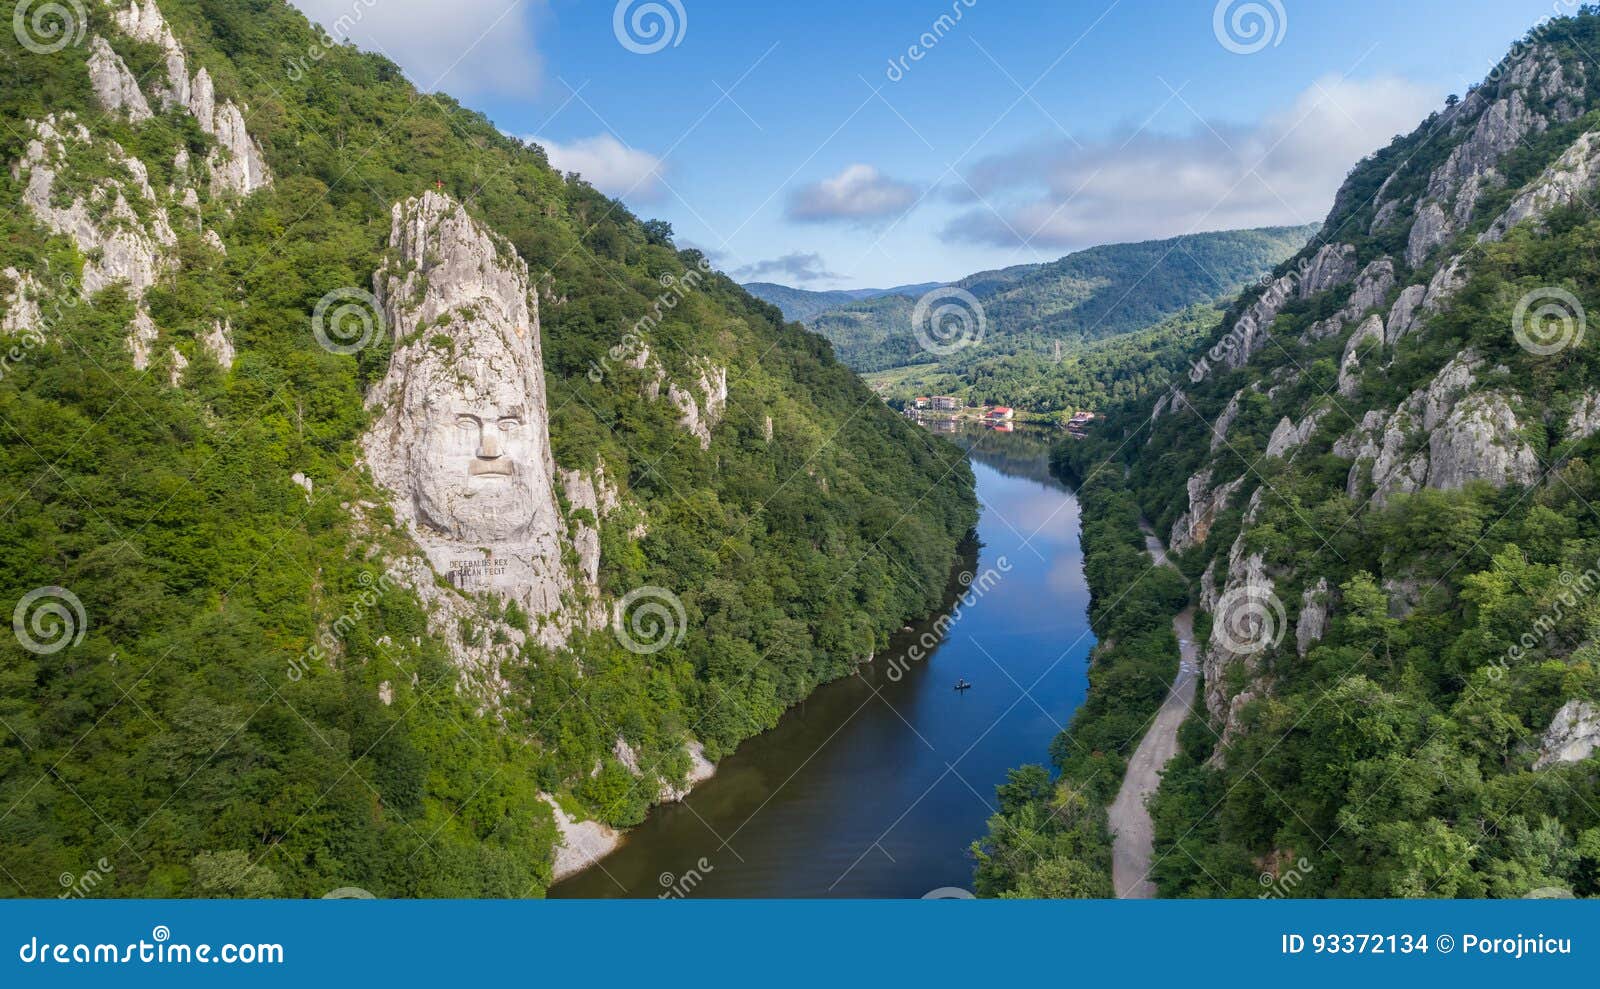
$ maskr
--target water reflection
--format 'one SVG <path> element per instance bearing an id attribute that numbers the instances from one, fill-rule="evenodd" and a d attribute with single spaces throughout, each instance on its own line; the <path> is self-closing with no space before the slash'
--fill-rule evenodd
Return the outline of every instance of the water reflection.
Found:
<path id="1" fill-rule="evenodd" d="M 1078 506 L 1071 492 L 1050 478 L 1047 467 L 1051 434 L 1020 428 L 1009 434 L 988 430 L 953 435 L 973 460 L 982 512 L 977 535 L 957 572 L 976 576 L 950 584 L 951 609 L 901 634 L 857 675 L 825 686 L 784 717 L 776 729 L 747 742 L 682 804 L 657 808 L 602 865 L 552 888 L 551 896 L 659 896 L 662 877 L 696 872 L 695 897 L 919 897 L 936 888 L 970 886 L 971 862 L 967 850 L 993 811 L 994 788 L 1013 766 L 1041 760 L 1048 744 L 1085 695 L 1087 656 L 1093 642 L 1086 620 L 1088 600 L 1078 542 Z M 971 690 L 952 689 L 963 678 Z"/>

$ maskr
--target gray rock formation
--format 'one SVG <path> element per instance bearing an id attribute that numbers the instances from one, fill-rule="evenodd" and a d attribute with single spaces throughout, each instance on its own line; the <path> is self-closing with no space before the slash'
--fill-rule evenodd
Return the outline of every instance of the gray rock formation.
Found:
<path id="1" fill-rule="evenodd" d="M 1284 458 L 1305 444 L 1315 432 L 1327 414 L 1327 409 L 1318 409 L 1305 417 L 1298 425 L 1286 416 L 1281 420 L 1269 439 L 1266 456 Z"/>
<path id="2" fill-rule="evenodd" d="M 601 555 L 599 522 L 620 508 L 620 496 L 606 473 L 603 463 L 598 463 L 592 472 L 558 470 L 563 493 L 568 503 L 571 541 L 578 560 L 579 576 L 587 598 L 586 617 L 589 627 L 603 627 L 607 618 L 606 610 L 600 601 L 599 570 Z"/>
<path id="3" fill-rule="evenodd" d="M 231 322 L 225 320 L 213 320 L 212 325 L 201 340 L 202 345 L 225 371 L 232 368 L 236 356 L 232 336 Z"/>
<path id="4" fill-rule="evenodd" d="M 1375 353 L 1381 352 L 1385 336 L 1385 329 L 1382 317 L 1375 314 L 1366 319 L 1350 337 L 1346 344 L 1341 360 L 1337 387 L 1341 397 L 1352 398 L 1359 391 L 1361 365 Z"/>
<path id="5" fill-rule="evenodd" d="M 43 291 L 30 272 L 20 272 L 14 268 L 6 268 L 2 273 L 12 286 L 7 296 L 4 315 L 0 317 L 0 333 L 11 335 L 42 332 L 43 315 L 37 302 Z"/>
<path id="6" fill-rule="evenodd" d="M 1402 291 L 1391 308 L 1385 323 L 1385 344 L 1391 348 L 1415 328 L 1418 316 L 1427 293 L 1426 285 L 1412 285 Z"/>
<path id="7" fill-rule="evenodd" d="M 132 355 L 132 364 L 136 370 L 144 371 L 148 369 L 155 344 L 158 338 L 158 331 L 147 309 L 140 304 L 128 326 L 126 340 L 128 348 Z"/>
<path id="8" fill-rule="evenodd" d="M 1370 477 L 1375 489 L 1374 502 L 1382 506 L 1392 494 L 1415 492 L 1430 482 L 1430 450 L 1415 437 L 1429 437 L 1443 426 L 1462 396 L 1473 386 L 1481 361 L 1470 349 L 1450 361 L 1425 388 L 1416 390 L 1389 415 L 1377 410 L 1367 411 L 1361 424 L 1334 444 L 1333 453 L 1356 461 L 1350 473 L 1347 489 L 1351 497 L 1359 497 L 1363 478 Z"/>
<path id="9" fill-rule="evenodd" d="M 698 377 L 690 388 L 681 388 L 673 382 L 668 385 L 667 396 L 669 401 L 678 408 L 681 414 L 679 424 L 697 438 L 702 449 L 709 449 L 712 429 L 721 421 L 728 398 L 727 369 L 702 361 L 697 367 Z"/>
<path id="10" fill-rule="evenodd" d="M 1170 534 L 1169 545 L 1173 553 L 1180 553 L 1194 546 L 1204 543 L 1219 511 L 1223 509 L 1232 495 L 1244 482 L 1244 477 L 1211 488 L 1212 472 L 1208 467 L 1191 477 L 1187 485 L 1190 507 L 1186 513 L 1175 521 Z"/>
<path id="11" fill-rule="evenodd" d="M 1503 239 L 1512 228 L 1525 221 L 1540 218 L 1554 209 L 1589 201 L 1587 194 L 1600 176 L 1600 135 L 1592 131 L 1583 134 L 1536 180 L 1521 191 L 1507 208 L 1479 238 L 1479 242 L 1496 242 Z"/>
<path id="12" fill-rule="evenodd" d="M 553 797 L 547 794 L 540 794 L 552 809 L 560 839 L 559 844 L 555 847 L 552 878 L 557 881 L 582 871 L 612 852 L 621 843 L 621 834 L 597 821 L 580 821 L 567 814 Z"/>
<path id="13" fill-rule="evenodd" d="M 367 399 L 376 418 L 361 444 L 376 481 L 393 494 L 394 510 L 438 573 L 464 593 L 488 592 L 515 600 L 540 624 L 536 636 L 548 645 L 563 642 L 562 600 L 573 584 L 562 563 L 565 530 L 555 497 L 536 302 L 529 285 L 527 269 L 510 244 L 481 227 L 450 197 L 431 192 L 393 207 L 389 258 L 374 278 L 386 322 L 397 343 L 388 372 Z"/>
<path id="14" fill-rule="evenodd" d="M 1243 388 L 1232 396 L 1224 409 L 1212 427 L 1210 448 L 1213 453 L 1225 444 L 1227 435 L 1240 411 L 1240 399 L 1244 392 Z"/>
<path id="15" fill-rule="evenodd" d="M 1567 423 L 1566 440 L 1582 440 L 1600 432 L 1600 392 L 1591 392 L 1577 401 Z"/>
<path id="16" fill-rule="evenodd" d="M 1326 578 L 1319 578 L 1318 583 L 1304 590 L 1301 611 L 1296 628 L 1296 643 L 1298 655 L 1304 658 L 1313 644 L 1322 640 L 1327 631 L 1329 615 L 1329 588 Z"/>
<path id="17" fill-rule="evenodd" d="M 1445 490 L 1458 490 L 1473 481 L 1487 481 L 1497 486 L 1533 484 L 1540 476 L 1539 460 L 1530 444 L 1522 435 L 1522 428 L 1507 396 L 1499 391 L 1472 394 L 1457 404 L 1443 426 L 1431 432 L 1429 442 L 1430 467 L 1427 482 L 1430 487 Z"/>
<path id="18" fill-rule="evenodd" d="M 1303 301 L 1316 295 L 1347 283 L 1356 275 L 1356 252 L 1354 246 L 1347 244 L 1328 244 L 1321 248 L 1306 265 L 1299 282 L 1298 297 Z"/>
<path id="19" fill-rule="evenodd" d="M 247 131 L 242 112 L 230 99 L 217 103 L 212 81 L 206 69 L 202 68 L 194 77 L 189 105 L 190 111 L 202 130 L 216 138 L 220 147 L 208 155 L 207 164 L 211 177 L 213 190 L 219 189 L 238 195 L 245 195 L 270 183 L 271 176 L 259 147 Z"/>
<path id="20" fill-rule="evenodd" d="M 154 0 L 128 0 L 128 6 L 119 8 L 113 14 L 113 20 L 123 32 L 133 39 L 157 46 L 163 53 L 167 75 L 166 84 L 158 88 L 158 94 L 163 108 L 188 105 L 190 98 L 190 84 L 183 50 L 168 26 Z"/>
<path id="21" fill-rule="evenodd" d="M 1540 752 L 1534 764 L 1534 770 L 1543 770 L 1559 764 L 1580 762 L 1589 758 L 1600 745 L 1600 708 L 1586 701 L 1574 700 L 1564 705 L 1556 714 L 1543 737 Z"/>
<path id="22" fill-rule="evenodd" d="M 176 238 L 163 207 L 157 203 L 143 164 L 127 156 L 116 142 L 98 141 L 70 113 L 33 122 L 33 134 L 20 161 L 13 168 L 13 176 L 25 184 L 23 202 L 44 227 L 71 238 L 85 258 L 81 289 L 86 298 L 115 283 L 124 283 L 137 300 L 169 265 Z M 57 180 L 69 169 L 69 148 L 73 153 L 103 155 L 125 178 L 97 178 L 87 193 L 76 193 L 68 205 L 59 205 L 56 193 Z"/>
<path id="23" fill-rule="evenodd" d="M 136 124 L 152 117 L 152 112 L 136 80 L 121 58 L 104 38 L 97 35 L 93 38 L 88 66 L 91 84 L 99 102 L 107 111 L 125 113 L 130 121 Z"/>

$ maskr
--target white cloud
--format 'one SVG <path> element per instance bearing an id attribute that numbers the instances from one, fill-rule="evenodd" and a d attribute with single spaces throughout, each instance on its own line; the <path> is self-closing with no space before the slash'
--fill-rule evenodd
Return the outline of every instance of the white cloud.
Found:
<path id="1" fill-rule="evenodd" d="M 790 219 L 806 222 L 828 222 L 835 221 L 864 222 L 892 217 L 902 214 L 916 202 L 920 193 L 914 185 L 887 177 L 872 165 L 851 164 L 836 176 L 795 190 L 790 196 L 787 213 Z"/>
<path id="2" fill-rule="evenodd" d="M 1301 93 L 1290 106 L 1248 126 L 1198 122 L 1186 135 L 1123 134 L 1089 146 L 1053 144 L 983 159 L 967 178 L 984 203 L 958 216 L 944 229 L 946 239 L 1011 246 L 1023 243 L 1060 248 L 1164 238 L 1199 231 L 1316 222 L 1324 217 L 1340 184 L 1357 161 L 1387 145 L 1396 133 L 1408 133 L 1439 103 L 1439 95 L 1404 80 L 1384 79 L 1361 82 L 1326 76 Z"/>
<path id="3" fill-rule="evenodd" d="M 303 0 L 289 0 L 312 20 L 320 23 L 333 39 L 386 55 L 402 67 L 412 82 L 420 88 L 463 96 L 490 93 L 527 95 L 539 89 L 543 63 L 535 47 L 534 22 L 543 11 L 545 0 Z"/>
<path id="4" fill-rule="evenodd" d="M 529 139 L 544 147 L 552 167 L 562 172 L 576 172 L 597 189 L 611 196 L 641 202 L 651 202 L 661 200 L 664 190 L 662 174 L 664 167 L 662 160 L 651 154 L 626 146 L 608 133 L 564 143 L 534 137 Z"/>

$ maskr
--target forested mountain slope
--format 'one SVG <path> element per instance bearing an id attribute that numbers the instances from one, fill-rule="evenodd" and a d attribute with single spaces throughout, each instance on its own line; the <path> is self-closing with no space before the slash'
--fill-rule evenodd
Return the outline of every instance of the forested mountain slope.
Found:
<path id="1" fill-rule="evenodd" d="M 856 302 L 891 295 L 913 298 L 940 285 L 936 282 L 899 286 L 887 289 L 864 289 L 819 291 L 800 289 L 769 282 L 743 283 L 743 288 L 756 297 L 778 307 L 789 321 L 808 322 L 821 313 Z"/>
<path id="2" fill-rule="evenodd" d="M 280 0 L 92 0 L 65 33 L 0 43 L 0 305 L 0 585 L 17 631 L 0 641 L 0 885 L 8 895 L 56 896 L 59 876 L 97 875 L 96 896 L 317 895 L 348 886 L 387 896 L 537 896 L 550 881 L 558 802 L 567 815 L 626 827 L 825 680 L 848 672 L 907 620 L 935 606 L 975 511 L 966 461 L 885 408 L 816 338 L 611 201 L 447 98 L 418 93 L 389 60 L 337 45 Z"/>
<path id="3" fill-rule="evenodd" d="M 1062 467 L 1088 480 L 1086 517 L 1106 520 L 1110 551 L 1089 547 L 1102 624 L 1132 623 L 1159 635 L 1148 614 L 1172 604 L 1136 551 L 1138 514 L 1154 519 L 1190 580 L 1201 614 L 1204 706 L 1189 723 L 1154 804 L 1157 879 L 1162 895 L 1523 896 L 1555 888 L 1587 896 L 1600 892 L 1600 673 L 1594 635 L 1600 624 L 1600 351 L 1588 318 L 1600 308 L 1600 272 L 1592 246 L 1600 236 L 1600 73 L 1589 56 L 1600 44 L 1600 16 L 1591 8 L 1536 29 L 1480 84 L 1352 171 L 1320 233 L 1265 286 L 1244 294 L 1169 390 L 1114 415 L 1101 439 L 1062 451 Z M 1095 774 L 1117 776 L 1144 728 L 1135 722 L 1114 737 L 1090 733 L 1117 684 L 1145 705 L 1171 674 L 1148 639 L 1140 651 L 1103 652 L 1087 709 L 1054 747 L 1062 782 L 1033 788 L 993 823 L 983 875 L 990 891 L 1045 889 L 1065 896 L 1089 887 L 1105 862 L 1092 825 L 1055 825 L 1045 809 L 1104 795 Z M 1032 848 L 1015 835 L 1018 822 L 1040 822 Z"/>
<path id="4" fill-rule="evenodd" d="M 1020 344 L 1026 336 L 1030 345 L 1048 354 L 1057 340 L 1069 345 L 1149 328 L 1193 305 L 1218 299 L 1256 280 L 1305 243 L 1312 230 L 1296 227 L 1195 234 L 1170 240 L 1100 246 L 1070 254 L 1054 262 L 976 273 L 952 284 L 971 295 L 982 307 L 986 326 L 980 345 Z M 872 371 L 928 361 L 931 357 L 913 330 L 914 296 L 888 295 L 821 313 L 806 325 L 830 340 L 843 360 L 858 371 Z"/>

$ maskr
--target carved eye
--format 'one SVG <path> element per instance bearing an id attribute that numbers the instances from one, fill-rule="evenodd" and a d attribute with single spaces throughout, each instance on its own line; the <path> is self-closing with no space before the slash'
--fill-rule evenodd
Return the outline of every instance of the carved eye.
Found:
<path id="1" fill-rule="evenodd" d="M 520 427 L 522 423 L 520 419 L 515 417 L 506 417 L 499 420 L 499 427 L 504 432 L 510 432 Z"/>
<path id="2" fill-rule="evenodd" d="M 468 433 L 474 430 L 477 425 L 476 421 L 469 417 L 463 416 L 457 419 L 456 424 L 458 429 L 464 433 Z"/>

